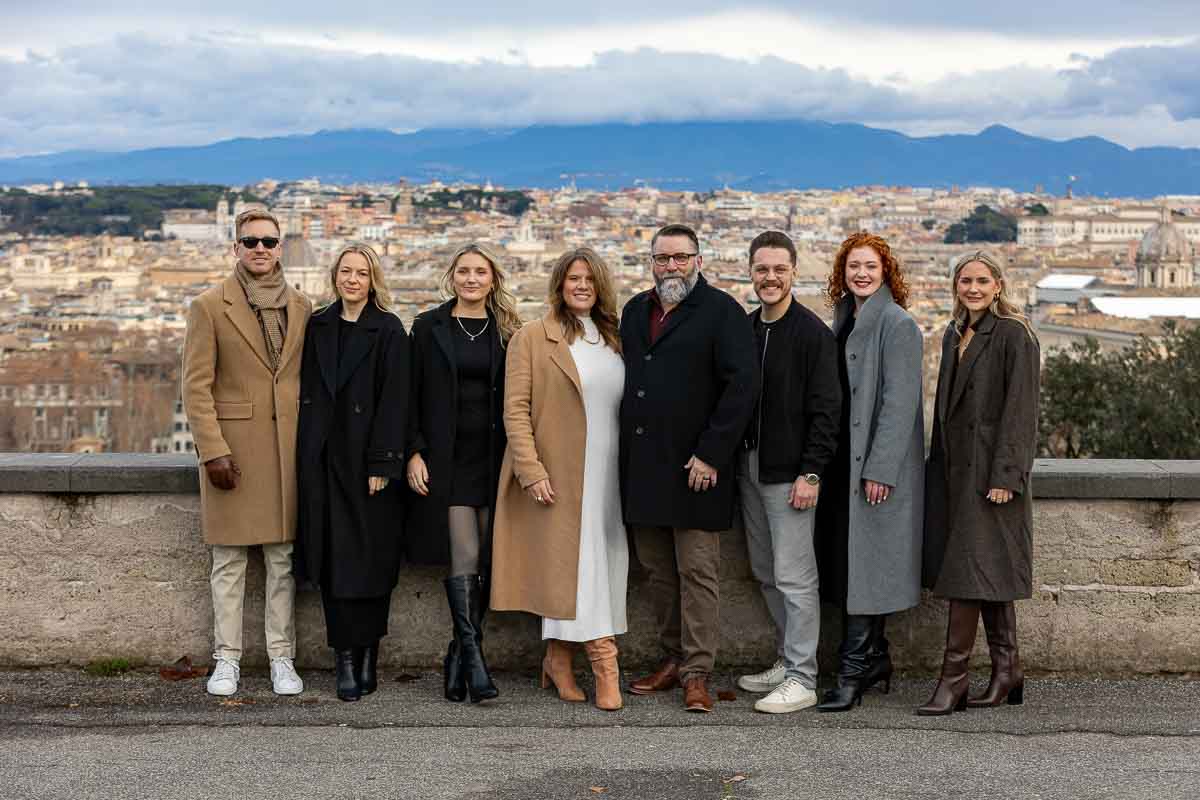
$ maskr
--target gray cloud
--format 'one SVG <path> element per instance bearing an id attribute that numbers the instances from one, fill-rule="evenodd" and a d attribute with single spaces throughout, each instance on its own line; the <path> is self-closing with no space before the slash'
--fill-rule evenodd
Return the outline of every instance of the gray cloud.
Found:
<path id="1" fill-rule="evenodd" d="M 587 67 L 542 68 L 502 63 L 449 64 L 403 56 L 348 54 L 336 51 L 265 45 L 247 32 L 176 39 L 133 34 L 20 60 L 0 58 L 0 156 L 85 148 L 124 150 L 155 145 L 198 144 L 234 136 L 267 136 L 337 128 L 507 127 L 531 124 L 700 119 L 801 118 L 860 122 L 920 133 L 975 130 L 998 121 L 1030 132 L 1059 136 L 1099 134 L 1130 144 L 1200 144 L 1200 41 L 1177 47 L 1127 48 L 1063 71 L 1023 67 L 949 75 L 932 85 L 898 88 L 855 78 L 843 70 L 814 68 L 772 57 L 753 62 L 700 54 L 666 54 L 653 50 L 602 53 Z"/>
<path id="2" fill-rule="evenodd" d="M 969 3 L 946 4 L 943 0 L 857 0 L 851 3 L 831 3 L 825 0 L 727 2 L 720 0 L 662 0 L 653 4 L 638 0 L 609 0 L 605 3 L 563 3 L 559 0 L 528 0 L 516 5 L 485 0 L 458 2 L 362 0 L 350 6 L 319 0 L 260 0 L 250 5 L 241 0 L 211 0 L 196 4 L 173 4 L 155 0 L 114 0 L 101 4 L 88 0 L 61 0 L 53 3 L 5 3 L 0 10 L 0 30 L 11 32 L 4 38 L 41 37 L 60 42 L 79 34 L 103 35 L 133 30 L 194 30 L 239 29 L 254 31 L 283 29 L 316 32 L 373 31 L 387 33 L 437 33 L 474 28 L 547 29 L 592 24 L 630 25 L 724 12 L 770 11 L 808 20 L 909 30 L 971 31 L 1015 34 L 1023 38 L 1075 37 L 1128 38 L 1185 36 L 1197 32 L 1195 0 L 1141 0 L 1134 5 L 1122 0 L 1060 0 L 1039 4 Z"/>

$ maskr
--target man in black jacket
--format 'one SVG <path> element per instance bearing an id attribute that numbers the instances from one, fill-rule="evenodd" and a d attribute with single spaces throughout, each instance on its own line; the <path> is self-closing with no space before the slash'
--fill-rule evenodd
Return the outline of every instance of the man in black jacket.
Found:
<path id="1" fill-rule="evenodd" d="M 719 532 L 732 527 L 735 457 L 753 407 L 757 378 L 753 333 L 745 312 L 733 297 L 709 285 L 701 275 L 702 262 L 696 232 L 684 225 L 668 225 L 654 234 L 650 259 L 656 288 L 637 294 L 623 309 L 620 332 L 627 375 L 620 416 L 622 501 L 625 521 L 633 528 L 638 557 L 649 573 L 665 658 L 654 673 L 630 684 L 630 692 L 643 694 L 672 689 L 682 681 L 688 711 L 712 711 L 712 700 L 707 687 L 719 640 Z"/>
<path id="2" fill-rule="evenodd" d="M 737 684 L 746 691 L 770 693 L 755 704 L 756 711 L 784 714 L 816 704 L 817 652 L 820 617 L 817 566 L 813 541 L 815 513 L 822 473 L 836 449 L 842 399 L 837 366 L 837 344 L 832 332 L 818 316 L 792 299 L 791 291 L 797 252 L 793 243 L 783 232 L 768 231 L 754 238 L 749 249 L 751 280 L 762 307 L 751 315 L 756 336 L 761 374 L 760 395 L 746 433 L 737 476 L 751 566 L 777 629 L 779 660 L 765 671 L 740 678 Z"/>

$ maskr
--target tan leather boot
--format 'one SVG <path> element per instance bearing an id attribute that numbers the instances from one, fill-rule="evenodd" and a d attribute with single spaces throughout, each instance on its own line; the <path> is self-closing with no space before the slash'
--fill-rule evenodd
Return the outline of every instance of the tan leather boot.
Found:
<path id="1" fill-rule="evenodd" d="M 594 674 L 596 683 L 595 706 L 603 710 L 614 711 L 623 708 L 623 701 L 619 681 L 618 650 L 613 636 L 585 642 L 585 646 Z"/>
<path id="2" fill-rule="evenodd" d="M 557 690 L 560 699 L 569 702 L 581 702 L 586 700 L 586 695 L 577 685 L 573 671 L 574 644 L 550 638 L 547 642 L 547 648 L 542 664 L 541 686 L 544 690 L 552 683 Z"/>

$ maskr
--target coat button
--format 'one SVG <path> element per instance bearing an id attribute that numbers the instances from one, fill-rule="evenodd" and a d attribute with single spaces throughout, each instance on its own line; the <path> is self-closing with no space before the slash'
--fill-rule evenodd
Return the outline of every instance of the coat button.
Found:
<path id="1" fill-rule="evenodd" d="M 855 420 L 852 425 L 856 427 L 860 425 L 860 420 Z"/>
<path id="2" fill-rule="evenodd" d="M 644 390 L 639 389 L 635 395 L 639 398 L 644 398 L 645 394 Z"/>
<path id="3" fill-rule="evenodd" d="M 856 462 L 861 462 L 862 459 L 861 456 L 856 456 Z"/>
<path id="4" fill-rule="evenodd" d="M 388 458 L 393 458 L 394 456 L 393 452 L 389 450 L 386 454 L 387 459 Z"/>
<path id="5" fill-rule="evenodd" d="M 648 361 L 652 360 L 652 354 L 647 353 L 644 357 L 644 361 Z"/>
<path id="6" fill-rule="evenodd" d="M 644 429 L 642 426 L 638 426 L 635 430 L 636 435 L 641 435 L 644 433 Z"/>
<path id="7" fill-rule="evenodd" d="M 850 360 L 855 360 L 856 358 L 856 354 L 852 353 L 848 355 Z"/>
<path id="8" fill-rule="evenodd" d="M 857 387 L 852 387 L 852 395 L 857 393 Z"/>

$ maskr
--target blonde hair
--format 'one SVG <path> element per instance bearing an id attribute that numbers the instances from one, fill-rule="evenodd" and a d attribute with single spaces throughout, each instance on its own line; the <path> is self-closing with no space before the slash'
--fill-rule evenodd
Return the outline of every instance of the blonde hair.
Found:
<path id="1" fill-rule="evenodd" d="M 235 224 L 235 239 L 240 239 L 241 231 L 243 225 L 249 222 L 259 220 L 264 220 L 272 222 L 276 228 L 278 234 L 282 235 L 282 227 L 278 218 L 273 214 L 263 209 L 255 208 L 244 211 L 236 217 Z"/>
<path id="2" fill-rule="evenodd" d="M 621 353 L 619 333 L 619 322 L 616 305 L 616 293 L 609 268 L 602 258 L 591 248 L 579 247 L 560 256 L 553 269 L 548 284 L 548 303 L 554 316 L 562 326 L 567 343 L 574 343 L 576 337 L 584 335 L 584 327 L 575 314 L 569 310 L 563 297 L 563 288 L 569 268 L 577 261 L 583 261 L 589 268 L 597 297 L 590 314 L 605 344 L 616 353 Z"/>
<path id="3" fill-rule="evenodd" d="M 958 298 L 957 283 L 961 270 L 971 263 L 979 263 L 988 268 L 994 280 L 999 284 L 1000 288 L 990 307 L 990 311 L 998 318 L 1014 320 L 1022 325 L 1032 340 L 1036 342 L 1037 338 L 1028 319 L 1007 296 L 1007 282 L 1004 277 L 1003 270 L 998 260 L 985 251 L 979 250 L 959 257 L 955 262 L 952 274 L 953 318 L 956 333 L 961 337 L 969 323 L 969 311 Z"/>
<path id="4" fill-rule="evenodd" d="M 469 253 L 478 254 L 488 262 L 492 272 L 493 284 L 485 303 L 487 310 L 495 317 L 502 345 L 507 344 L 508 340 L 520 329 L 522 322 L 516 309 L 517 303 L 516 298 L 505 285 L 506 275 L 497 256 L 483 244 L 472 242 L 462 247 L 454 254 L 442 276 L 440 287 L 446 298 L 457 298 L 453 281 L 454 271 L 460 258 Z"/>
<path id="5" fill-rule="evenodd" d="M 337 275 L 342 258 L 349 253 L 358 253 L 368 261 L 370 278 L 369 297 L 380 310 L 387 312 L 392 311 L 392 301 L 390 292 L 386 285 L 380 258 L 373 248 L 364 243 L 356 242 L 350 242 L 340 249 L 333 260 L 330 272 L 330 284 L 334 298 L 340 298 L 340 294 L 337 288 Z"/>

